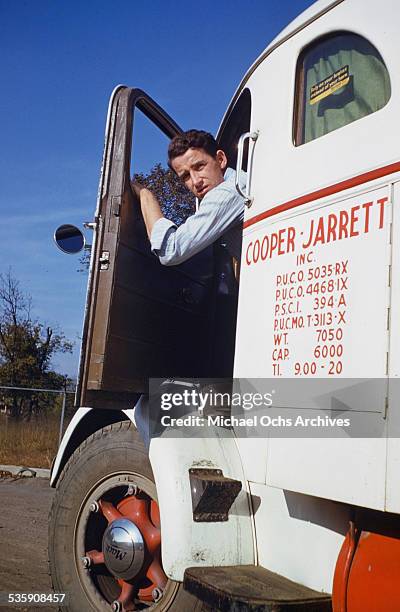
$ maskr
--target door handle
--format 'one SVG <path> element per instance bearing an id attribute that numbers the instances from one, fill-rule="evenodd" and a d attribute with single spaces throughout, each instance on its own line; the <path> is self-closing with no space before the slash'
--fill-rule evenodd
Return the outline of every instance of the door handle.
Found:
<path id="1" fill-rule="evenodd" d="M 250 190 L 252 169 L 253 161 L 254 145 L 259 135 L 258 130 L 253 132 L 246 132 L 240 136 L 238 144 L 238 152 L 236 168 L 235 185 L 237 191 L 245 200 L 245 205 L 249 208 L 252 204 L 253 199 L 250 195 Z M 243 191 L 240 184 L 240 177 L 242 170 L 243 155 L 244 149 L 244 144 L 247 139 L 249 139 L 249 154 L 247 172 L 247 176 L 245 190 Z M 250 141 L 254 142 L 251 148 L 250 146 Z"/>

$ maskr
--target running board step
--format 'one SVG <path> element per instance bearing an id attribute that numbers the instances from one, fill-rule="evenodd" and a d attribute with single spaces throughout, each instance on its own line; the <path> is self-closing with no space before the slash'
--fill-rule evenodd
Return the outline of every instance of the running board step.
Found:
<path id="1" fill-rule="evenodd" d="M 318 592 L 291 581 L 262 567 L 250 566 L 234 566 L 230 567 L 196 567 L 186 569 L 184 577 L 184 588 L 208 605 L 215 612 L 331 612 L 332 608 L 330 595 Z"/>

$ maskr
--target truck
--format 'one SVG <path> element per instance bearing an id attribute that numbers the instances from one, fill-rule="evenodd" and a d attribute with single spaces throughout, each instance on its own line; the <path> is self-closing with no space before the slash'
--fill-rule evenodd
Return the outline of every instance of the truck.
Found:
<path id="1" fill-rule="evenodd" d="M 400 343 L 395 322 L 400 316 L 400 139 L 398 113 L 400 106 L 400 55 L 397 19 L 400 9 L 394 0 L 318 0 L 280 33 L 247 71 L 230 102 L 215 138 L 237 174 L 237 185 L 246 201 L 239 286 L 221 293 L 220 282 L 226 255 L 221 241 L 179 266 L 164 268 L 150 251 L 139 207 L 131 188 L 132 125 L 138 110 L 169 138 L 181 132 L 178 124 L 142 90 L 119 85 L 111 96 L 96 211 L 77 391 L 77 410 L 66 431 L 52 467 L 51 485 L 57 489 L 49 520 L 49 558 L 54 590 L 68 594 L 67 610 L 87 611 L 294 610 L 348 612 L 394 612 L 400 610 L 400 488 L 397 481 L 400 456 L 397 381 L 400 375 Z M 202 379 L 248 381 L 289 397 L 276 403 L 262 435 L 241 435 L 240 424 L 210 428 L 206 436 L 160 435 L 149 429 L 149 441 L 143 440 L 135 413 L 150 379 L 161 379 L 174 386 Z M 246 170 L 246 187 L 240 186 L 239 175 Z M 64 238 L 80 239 L 64 227 Z"/>

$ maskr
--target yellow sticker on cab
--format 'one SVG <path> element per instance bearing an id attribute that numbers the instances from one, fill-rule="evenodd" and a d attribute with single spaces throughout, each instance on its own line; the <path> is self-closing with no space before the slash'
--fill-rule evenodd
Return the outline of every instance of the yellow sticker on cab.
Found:
<path id="1" fill-rule="evenodd" d="M 324 98 L 332 94 L 349 83 L 350 79 L 349 70 L 349 65 L 345 65 L 321 81 L 310 87 L 310 104 L 312 105 L 318 102 Z"/>

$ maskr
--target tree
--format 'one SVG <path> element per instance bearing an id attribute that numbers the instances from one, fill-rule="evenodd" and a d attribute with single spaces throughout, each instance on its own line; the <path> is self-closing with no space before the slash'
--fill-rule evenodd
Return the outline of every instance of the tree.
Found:
<path id="1" fill-rule="evenodd" d="M 149 188 L 157 198 L 160 204 L 164 216 L 171 220 L 178 226 L 184 222 L 195 210 L 195 199 L 193 195 L 182 183 L 173 171 L 163 168 L 159 162 L 150 170 L 149 174 L 138 173 L 133 176 L 133 181 L 137 182 Z"/>
<path id="2" fill-rule="evenodd" d="M 12 276 L 11 270 L 6 274 L 0 274 L 0 385 L 7 386 L 62 389 L 65 383 L 65 377 L 51 369 L 51 359 L 57 352 L 72 352 L 72 345 L 65 337 L 62 331 L 49 327 L 31 317 L 32 298 L 21 290 L 19 281 Z M 32 394 L 28 395 L 17 391 L 6 391 L 1 393 L 4 403 L 11 403 L 12 411 L 12 416 L 19 417 L 24 411 L 27 399 L 30 407 L 28 413 L 32 413 L 32 407 L 48 404 L 49 398 L 44 397 L 41 401 L 39 395 Z"/>
<path id="3" fill-rule="evenodd" d="M 163 213 L 165 217 L 171 220 L 178 226 L 182 224 L 187 218 L 195 212 L 195 199 L 193 195 L 182 183 L 178 178 L 175 173 L 158 163 L 152 168 L 148 174 L 138 173 L 133 176 L 132 180 L 141 184 L 149 188 L 157 198 L 160 204 Z M 90 249 L 86 249 L 80 260 L 81 268 L 77 271 L 82 272 L 88 270 L 90 261 Z"/>

